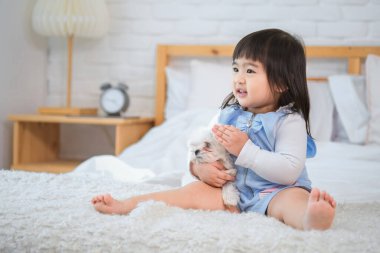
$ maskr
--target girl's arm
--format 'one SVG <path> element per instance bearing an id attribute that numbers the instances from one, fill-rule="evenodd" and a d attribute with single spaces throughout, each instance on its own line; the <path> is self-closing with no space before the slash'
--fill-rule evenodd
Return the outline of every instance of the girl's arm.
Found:
<path id="1" fill-rule="evenodd" d="M 286 117 L 279 126 L 277 130 L 276 136 L 275 151 L 273 152 L 262 150 L 251 141 L 246 134 L 235 128 L 237 132 L 235 139 L 223 139 L 223 135 L 219 135 L 219 140 L 226 148 L 229 152 L 237 156 L 236 165 L 252 169 L 260 176 L 269 181 L 281 184 L 288 185 L 292 184 L 297 180 L 305 165 L 306 157 L 306 152 L 307 134 L 304 119 L 298 114 L 294 113 L 286 116 Z M 218 126 L 219 130 L 222 126 Z M 234 136 L 234 134 L 230 134 L 230 136 Z M 242 145 L 242 141 L 246 140 Z"/>

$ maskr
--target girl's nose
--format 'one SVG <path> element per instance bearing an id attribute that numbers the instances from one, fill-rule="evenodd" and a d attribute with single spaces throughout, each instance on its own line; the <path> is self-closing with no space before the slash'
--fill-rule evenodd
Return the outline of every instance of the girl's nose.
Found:
<path id="1" fill-rule="evenodd" d="M 245 83 L 245 78 L 243 74 L 238 73 L 238 74 L 235 75 L 234 79 L 234 83 L 238 84 Z"/>

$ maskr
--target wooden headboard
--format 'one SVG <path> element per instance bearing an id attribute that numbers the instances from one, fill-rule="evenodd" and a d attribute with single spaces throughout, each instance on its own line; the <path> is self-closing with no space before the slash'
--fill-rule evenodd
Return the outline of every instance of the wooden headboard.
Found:
<path id="1" fill-rule="evenodd" d="M 233 52 L 234 46 L 230 45 L 158 45 L 156 59 L 156 98 L 155 125 L 161 124 L 164 120 L 164 113 L 166 98 L 166 81 L 165 68 L 169 63 L 171 57 L 231 57 Z M 380 47 L 372 46 L 306 46 L 306 54 L 307 58 L 319 58 L 330 59 L 338 58 L 346 60 L 348 68 L 347 73 L 355 75 L 361 73 L 361 64 L 368 54 L 373 54 L 380 55 Z M 319 81 L 326 81 L 326 77 L 323 76 L 319 77 L 309 77 L 308 80 Z"/>

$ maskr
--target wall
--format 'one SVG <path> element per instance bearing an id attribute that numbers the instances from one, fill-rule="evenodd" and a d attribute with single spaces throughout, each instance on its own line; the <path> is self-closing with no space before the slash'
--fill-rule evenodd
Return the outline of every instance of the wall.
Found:
<path id="1" fill-rule="evenodd" d="M 129 85 L 132 102 L 128 112 L 131 115 L 152 115 L 154 111 L 155 51 L 156 45 L 160 43 L 181 44 L 235 44 L 242 36 L 255 30 L 272 27 L 277 27 L 302 36 L 307 45 L 380 45 L 380 0 L 159 0 L 107 0 L 111 19 L 108 35 L 102 39 L 94 40 L 76 38 L 74 44 L 73 93 L 73 105 L 98 107 L 99 87 L 103 82 L 125 82 Z M 77 157 L 88 156 L 93 153 L 101 154 L 109 151 L 112 145 L 105 133 L 108 129 L 92 129 L 88 127 L 67 127 L 62 134 L 63 147 L 62 152 L 63 156 Z M 46 105 L 63 106 L 65 101 L 66 49 L 65 40 L 61 38 L 49 39 L 49 51 L 47 72 L 48 90 Z M 19 108 L 19 111 L 27 112 L 33 109 Z M 97 138 L 91 138 L 90 131 L 96 134 Z M 86 130 L 87 139 L 83 136 L 83 130 Z M 13 18 L 7 11 L 7 18 Z M 15 89 L 13 85 L 9 89 Z"/>
<path id="2" fill-rule="evenodd" d="M 130 114 L 147 115 L 152 115 L 154 110 L 155 48 L 158 43 L 199 44 L 213 44 L 236 43 L 242 36 L 255 30 L 271 27 L 276 27 L 284 29 L 302 36 L 307 44 L 320 45 L 380 45 L 380 0 L 374 0 L 229 0 L 167 0 L 163 1 L 147 0 L 107 0 L 111 19 L 110 28 L 107 36 L 101 40 L 94 41 L 77 39 L 75 44 L 74 65 L 74 104 L 86 106 L 97 106 L 100 84 L 106 81 L 116 82 L 121 81 L 126 82 L 130 87 L 130 93 L 133 97 L 132 104 L 129 110 Z M 49 46 L 52 52 L 49 56 L 49 85 L 48 103 L 53 105 L 59 103 L 64 104 L 64 93 L 62 84 L 62 70 L 64 66 L 63 62 L 65 58 L 63 41 L 50 41 Z"/>
<path id="3" fill-rule="evenodd" d="M 2 0 L 0 3 L 0 32 L 1 36 L 0 43 L 0 126 L 0 168 L 9 168 L 11 163 L 11 155 L 12 125 L 7 118 L 9 114 L 16 113 L 32 113 L 36 111 L 37 107 L 44 104 L 47 92 L 46 72 L 47 66 L 47 40 L 37 35 L 32 31 L 31 24 L 31 15 L 33 6 L 36 1 L 26 0 Z"/>

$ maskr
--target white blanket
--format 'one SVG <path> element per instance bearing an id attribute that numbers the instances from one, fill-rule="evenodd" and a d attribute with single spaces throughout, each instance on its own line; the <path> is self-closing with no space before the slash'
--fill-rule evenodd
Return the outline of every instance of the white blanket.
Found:
<path id="1" fill-rule="evenodd" d="M 91 158 L 78 166 L 75 173 L 114 173 L 116 178 L 125 182 L 140 182 L 149 180 L 150 183 L 161 183 L 174 186 L 179 186 L 183 175 L 187 169 L 187 141 L 191 133 L 198 128 L 207 126 L 210 120 L 218 112 L 214 110 L 189 110 L 165 122 L 161 125 L 152 129 L 146 134 L 142 140 L 126 149 L 119 157 L 109 156 L 99 156 Z M 120 175 L 124 169 L 126 175 Z"/>
<path id="2" fill-rule="evenodd" d="M 186 143 L 189 136 L 197 127 L 207 126 L 216 111 L 191 110 L 173 118 L 161 125 L 153 129 L 139 142 L 126 149 L 119 157 L 109 156 L 101 156 L 92 158 L 80 165 L 74 173 L 87 173 L 111 174 L 115 180 L 134 183 L 139 182 L 144 182 L 164 184 L 172 186 L 181 186 L 181 180 L 187 169 L 187 150 Z M 307 160 L 306 164 L 313 186 L 329 191 L 340 202 L 350 202 L 380 201 L 380 145 L 356 145 L 344 143 L 322 142 L 317 142 L 317 157 Z"/>
<path id="3" fill-rule="evenodd" d="M 310 179 L 315 187 L 319 187 L 329 192 L 335 197 L 338 202 L 363 202 L 380 201 L 380 145 L 357 145 L 345 143 L 323 142 L 317 142 L 317 153 L 316 158 L 308 159 L 306 163 Z"/>
<path id="4" fill-rule="evenodd" d="M 336 218 L 331 229 L 323 232 L 315 231 L 304 232 L 293 229 L 272 218 L 268 218 L 255 213 L 232 214 L 227 212 L 213 211 L 185 210 L 167 206 L 163 203 L 153 202 L 143 203 L 128 216 L 104 215 L 95 211 L 90 202 L 93 196 L 100 193 L 108 192 L 121 199 L 134 195 L 168 189 L 172 187 L 154 184 L 133 184 L 116 181 L 109 177 L 95 174 L 81 175 L 71 173 L 58 175 L 15 171 L 0 171 L 1 182 L 0 187 L 0 252 L 174 252 L 207 252 L 211 253 L 228 252 L 325 252 L 379 252 L 380 244 L 378 237 L 380 233 L 380 203 L 338 204 Z"/>

